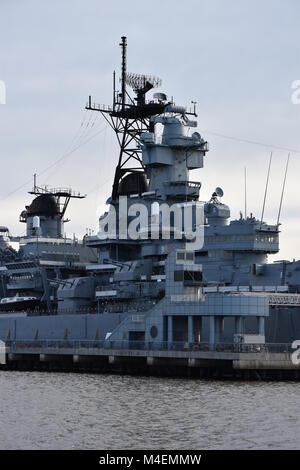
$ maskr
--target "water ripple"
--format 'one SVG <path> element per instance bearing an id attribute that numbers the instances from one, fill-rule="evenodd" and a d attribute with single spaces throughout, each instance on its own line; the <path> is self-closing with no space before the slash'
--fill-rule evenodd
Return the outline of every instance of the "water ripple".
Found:
<path id="1" fill-rule="evenodd" d="M 83 374 L 24 372 L 6 372 L 0 371 L 0 449 L 186 449 L 300 449 L 300 420 L 299 413 L 300 399 L 298 383 L 268 382 L 227 382 L 192 380 Z"/>

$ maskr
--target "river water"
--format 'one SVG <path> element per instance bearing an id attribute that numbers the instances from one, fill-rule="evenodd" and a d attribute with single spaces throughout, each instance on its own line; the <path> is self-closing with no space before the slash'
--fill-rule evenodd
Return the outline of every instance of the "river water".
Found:
<path id="1" fill-rule="evenodd" d="M 247 382 L 211 381 L 106 375 L 63 373 L 0 371 L 0 449 L 199 449 L 300 449 L 300 384 L 295 382 Z"/>

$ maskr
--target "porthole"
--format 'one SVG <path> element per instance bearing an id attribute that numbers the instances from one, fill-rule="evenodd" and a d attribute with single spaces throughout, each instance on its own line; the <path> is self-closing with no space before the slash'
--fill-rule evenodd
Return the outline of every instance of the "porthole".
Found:
<path id="1" fill-rule="evenodd" d="M 150 330 L 150 334 L 152 338 L 156 338 L 158 334 L 158 330 L 156 326 L 152 326 Z"/>

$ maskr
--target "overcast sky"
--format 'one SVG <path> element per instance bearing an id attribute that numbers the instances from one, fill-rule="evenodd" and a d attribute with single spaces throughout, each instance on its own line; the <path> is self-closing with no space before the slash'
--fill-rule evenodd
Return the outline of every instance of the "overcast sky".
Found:
<path id="1" fill-rule="evenodd" d="M 246 165 L 248 174 L 248 209 L 260 217 L 269 156 L 272 149 L 269 145 L 299 150 L 292 153 L 282 215 L 281 258 L 300 258 L 299 183 L 300 169 L 300 107 L 291 102 L 291 83 L 300 78 L 300 2 L 296 0 L 192 0 L 186 2 L 171 0 L 146 2 L 132 0 L 111 2 L 99 0 L 0 0 L 0 80 L 5 81 L 7 91 L 6 105 L 0 105 L 0 146 L 1 166 L 0 203 L 1 225 L 8 225 L 14 235 L 22 234 L 25 226 L 18 221 L 19 214 L 32 198 L 26 192 L 31 189 L 33 172 L 39 174 L 37 183 L 73 188 L 89 195 L 82 201 L 72 201 L 68 213 L 71 220 L 67 226 L 68 234 L 84 235 L 86 227 L 97 230 L 98 218 L 110 193 L 117 153 L 114 137 L 98 113 L 85 112 L 84 107 L 89 93 L 99 103 L 111 103 L 111 73 L 120 69 L 120 35 L 128 36 L 128 71 L 159 75 L 164 82 L 161 90 L 174 97 L 177 104 L 187 105 L 192 99 L 198 102 L 199 130 L 210 143 L 204 169 L 195 172 L 190 179 L 203 181 L 201 199 L 208 199 L 216 186 L 221 186 L 225 193 L 223 201 L 231 207 L 232 218 L 237 218 L 244 205 L 243 173 Z M 287 150 L 273 149 L 274 155 L 265 218 L 270 223 L 276 222 Z M 219 134 L 268 144 L 263 146 L 227 139 L 213 134 Z M 73 151 L 63 158 L 67 151 Z"/>

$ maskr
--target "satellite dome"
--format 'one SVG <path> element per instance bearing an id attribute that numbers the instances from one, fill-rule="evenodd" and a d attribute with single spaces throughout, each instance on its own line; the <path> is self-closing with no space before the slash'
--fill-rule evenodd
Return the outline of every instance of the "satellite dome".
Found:
<path id="1" fill-rule="evenodd" d="M 118 192 L 119 195 L 123 195 L 140 194 L 148 191 L 148 182 L 145 173 L 138 172 L 136 173 L 131 173 L 125 176 L 120 182 Z"/>
<path id="2" fill-rule="evenodd" d="M 31 204 L 28 208 L 27 211 L 27 215 L 30 216 L 41 215 L 50 216 L 54 216 L 59 214 L 59 207 L 54 196 L 50 194 L 42 194 L 34 199 Z"/>

